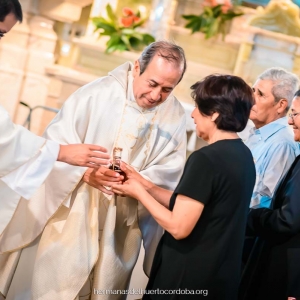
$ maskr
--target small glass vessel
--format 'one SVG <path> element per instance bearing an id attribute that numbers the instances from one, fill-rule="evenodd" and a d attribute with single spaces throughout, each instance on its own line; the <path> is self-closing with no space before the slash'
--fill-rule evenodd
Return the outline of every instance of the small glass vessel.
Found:
<path id="1" fill-rule="evenodd" d="M 114 170 L 116 172 L 120 173 L 120 175 L 124 176 L 125 179 L 126 175 L 121 169 L 120 164 L 121 166 L 121 161 L 122 153 L 123 149 L 120 147 L 114 147 L 113 152 L 113 161 L 111 165 L 110 164 L 109 169 Z"/>

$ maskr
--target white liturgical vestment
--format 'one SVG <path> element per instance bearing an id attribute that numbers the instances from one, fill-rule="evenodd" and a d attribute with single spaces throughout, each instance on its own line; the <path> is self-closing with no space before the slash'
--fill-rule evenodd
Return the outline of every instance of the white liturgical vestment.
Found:
<path id="1" fill-rule="evenodd" d="M 0 292 L 10 300 L 15 299 L 74 300 L 92 273 L 91 290 L 119 290 L 128 288 L 131 273 L 137 259 L 142 238 L 145 251 L 144 271 L 149 275 L 153 257 L 158 242 L 162 234 L 162 230 L 143 206 L 134 199 L 123 197 L 111 197 L 89 186 L 81 180 L 86 169 L 56 162 L 54 168 L 43 185 L 29 201 L 21 199 L 13 218 L 0 238 Z M 103 77 L 81 88 L 68 99 L 59 113 L 47 128 L 45 137 L 61 144 L 81 143 L 96 144 L 106 147 L 111 154 L 114 146 L 123 147 L 122 160 L 131 165 L 144 176 L 159 186 L 170 189 L 175 188 L 181 175 L 185 161 L 186 143 L 186 122 L 184 109 L 172 94 L 160 105 L 151 109 L 142 109 L 135 101 L 132 89 L 131 63 L 125 63 Z M 91 299 L 124 299 L 127 295 L 100 295 L 92 292 Z"/>
<path id="2" fill-rule="evenodd" d="M 0 104 L 0 236 L 6 227 L 14 213 L 21 196 L 28 200 L 41 185 L 49 174 L 53 167 L 58 155 L 59 149 L 59 144 L 53 141 L 47 141 L 43 138 L 33 134 L 21 126 L 13 124 L 6 110 Z"/>

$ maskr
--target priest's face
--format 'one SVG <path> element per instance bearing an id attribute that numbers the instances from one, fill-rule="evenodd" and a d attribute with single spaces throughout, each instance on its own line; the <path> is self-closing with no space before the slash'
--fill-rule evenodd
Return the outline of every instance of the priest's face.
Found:
<path id="1" fill-rule="evenodd" d="M 139 61 L 136 61 L 134 66 L 133 75 L 134 79 L 133 84 L 133 91 L 136 101 L 139 106 L 143 108 L 148 109 L 152 108 L 164 102 L 173 90 L 179 81 L 182 75 L 182 71 L 181 67 L 177 66 L 173 63 L 166 60 L 158 55 L 155 55 L 145 70 L 141 75 L 140 72 L 140 66 Z"/>
<path id="2" fill-rule="evenodd" d="M 3 22 L 0 22 L 0 39 L 7 33 L 8 33 L 17 22 L 17 20 L 14 14 L 13 13 L 9 13 L 4 19 Z"/>

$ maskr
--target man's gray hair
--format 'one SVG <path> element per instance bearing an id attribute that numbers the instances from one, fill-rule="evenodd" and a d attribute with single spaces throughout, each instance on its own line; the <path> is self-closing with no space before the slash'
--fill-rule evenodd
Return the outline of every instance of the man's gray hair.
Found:
<path id="1" fill-rule="evenodd" d="M 272 93 L 275 99 L 275 102 L 277 102 L 281 99 L 286 99 L 288 102 L 288 109 L 290 106 L 294 95 L 299 88 L 299 78 L 294 74 L 285 70 L 285 69 L 277 67 L 272 67 L 274 68 L 270 68 L 265 71 L 260 75 L 259 75 L 258 79 L 263 80 L 270 80 L 274 82 L 274 85 L 272 89 Z"/>
<path id="2" fill-rule="evenodd" d="M 166 60 L 177 65 L 177 66 L 182 68 L 182 74 L 178 82 L 180 82 L 186 70 L 186 59 L 184 51 L 181 47 L 172 42 L 166 41 L 156 41 L 147 46 L 143 51 L 141 55 L 138 60 L 140 65 L 140 76 L 144 72 L 151 61 L 156 54 L 160 56 Z"/>

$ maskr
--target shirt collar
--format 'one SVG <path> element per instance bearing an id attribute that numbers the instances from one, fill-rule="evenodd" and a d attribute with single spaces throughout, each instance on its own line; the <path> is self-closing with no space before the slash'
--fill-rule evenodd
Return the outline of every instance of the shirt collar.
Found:
<path id="1" fill-rule="evenodd" d="M 266 140 L 272 135 L 281 129 L 288 126 L 287 117 L 282 117 L 284 118 L 281 118 L 269 123 L 270 124 L 265 125 L 258 129 L 255 128 L 255 127 L 250 130 L 250 133 L 253 134 L 260 134 L 264 140 Z"/>

